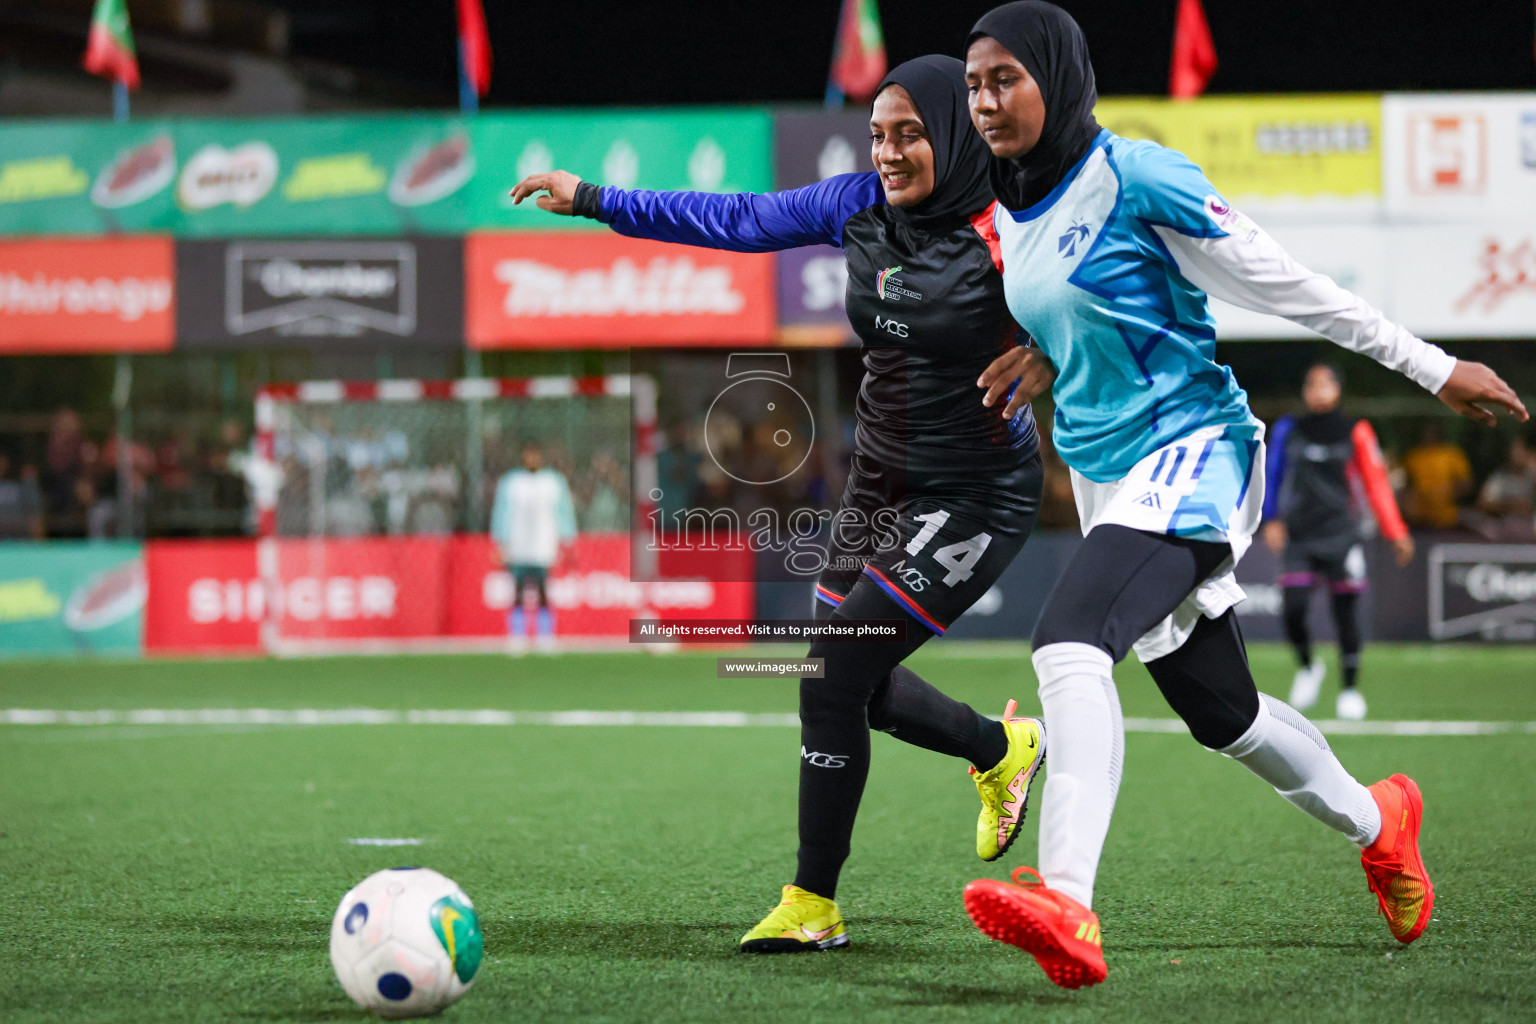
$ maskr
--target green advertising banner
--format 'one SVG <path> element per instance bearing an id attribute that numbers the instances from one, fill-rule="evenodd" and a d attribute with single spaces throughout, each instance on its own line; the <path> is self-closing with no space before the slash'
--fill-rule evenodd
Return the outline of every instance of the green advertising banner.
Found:
<path id="1" fill-rule="evenodd" d="M 136 656 L 142 653 L 142 616 L 148 592 L 141 545 L 133 542 L 53 542 L 0 542 L 0 657 L 107 654 Z"/>
<path id="2" fill-rule="evenodd" d="M 557 169 L 567 170 L 597 184 L 631 188 L 720 192 L 771 190 L 771 117 L 762 110 L 699 109 L 658 115 L 641 112 L 576 114 L 557 110 L 502 117 L 482 117 L 476 125 L 475 139 L 484 161 L 471 199 L 471 226 L 478 229 L 530 229 L 593 228 L 601 226 L 583 218 L 554 218 L 528 201 L 515 208 L 506 195 L 511 186 L 526 175 Z"/>
<path id="3" fill-rule="evenodd" d="M 658 189 L 761 190 L 770 187 L 770 117 L 757 110 L 701 109 L 680 112 L 543 111 L 462 118 L 438 115 L 385 115 L 294 119 L 148 120 L 139 122 L 49 121 L 0 127 L 0 236 L 72 236 L 153 231 L 185 237 L 460 234 L 476 229 L 588 229 L 593 222 L 550 217 L 530 204 L 514 209 L 505 196 L 523 174 L 563 167 L 598 183 Z"/>

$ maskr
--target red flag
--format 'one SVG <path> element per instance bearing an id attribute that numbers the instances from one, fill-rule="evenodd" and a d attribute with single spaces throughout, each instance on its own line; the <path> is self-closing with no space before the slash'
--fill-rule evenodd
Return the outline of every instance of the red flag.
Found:
<path id="1" fill-rule="evenodd" d="M 89 31 L 87 48 L 82 62 L 84 69 L 93 74 L 109 77 L 124 84 L 128 89 L 137 89 L 140 84 L 140 75 L 125 0 L 96 0 Z"/>
<path id="2" fill-rule="evenodd" d="M 480 0 L 457 0 L 458 33 L 463 74 L 468 78 L 477 96 L 484 96 L 489 90 L 491 74 L 492 55 L 483 8 Z"/>
<path id="3" fill-rule="evenodd" d="M 1218 62 L 1213 40 L 1200 0 L 1179 0 L 1175 29 L 1169 85 L 1170 95 L 1175 98 L 1192 98 L 1200 95 L 1217 68 Z"/>
<path id="4" fill-rule="evenodd" d="M 887 70 L 887 62 L 876 0 L 843 0 L 830 76 L 830 85 L 856 102 L 866 102 L 871 98 Z"/>

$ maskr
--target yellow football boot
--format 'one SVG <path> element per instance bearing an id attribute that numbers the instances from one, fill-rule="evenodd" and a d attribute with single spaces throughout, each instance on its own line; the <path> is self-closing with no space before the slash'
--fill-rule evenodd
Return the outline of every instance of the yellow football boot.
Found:
<path id="1" fill-rule="evenodd" d="M 783 900 L 758 925 L 741 938 L 740 952 L 759 953 L 811 952 L 848 947 L 850 939 L 836 902 L 822 897 L 791 884 L 783 886 Z"/>
<path id="2" fill-rule="evenodd" d="M 1046 741 L 1044 723 L 1034 718 L 1015 718 L 1016 701 L 1008 700 L 1002 722 L 1008 738 L 1007 752 L 1001 761 L 986 772 L 978 772 L 974 767 L 970 769 L 983 805 L 977 823 L 976 847 L 978 856 L 985 861 L 992 861 L 1002 856 L 1014 841 L 1025 818 L 1030 786 L 1037 772 L 1044 762 Z"/>

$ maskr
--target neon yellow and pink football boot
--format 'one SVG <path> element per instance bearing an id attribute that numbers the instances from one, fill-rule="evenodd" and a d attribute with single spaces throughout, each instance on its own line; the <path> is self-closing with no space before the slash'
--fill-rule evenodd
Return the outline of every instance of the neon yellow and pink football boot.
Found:
<path id="1" fill-rule="evenodd" d="M 1007 752 L 999 763 L 985 772 L 969 768 L 983 805 L 977 823 L 976 846 L 978 856 L 985 861 L 995 861 L 1007 851 L 1017 836 L 1026 814 L 1030 787 L 1045 759 L 1045 727 L 1039 719 L 1013 716 L 1018 703 L 1010 699 L 1005 708 L 1002 723 L 1008 738 Z"/>
<path id="2" fill-rule="evenodd" d="M 845 924 L 835 901 L 827 899 L 792 884 L 783 886 L 783 900 L 755 927 L 742 937 L 739 948 L 743 953 L 772 953 L 813 952 L 847 947 L 850 941 Z"/>

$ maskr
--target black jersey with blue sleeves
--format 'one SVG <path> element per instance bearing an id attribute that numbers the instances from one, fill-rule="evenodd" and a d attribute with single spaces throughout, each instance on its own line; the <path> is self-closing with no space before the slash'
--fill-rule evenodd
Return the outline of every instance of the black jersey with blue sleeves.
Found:
<path id="1" fill-rule="evenodd" d="M 623 235 L 742 252 L 766 252 L 819 244 L 842 246 L 843 227 L 849 218 L 873 206 L 884 205 L 885 198 L 876 173 L 841 174 L 801 188 L 767 193 L 720 194 L 696 192 L 661 192 L 604 187 L 601 191 L 601 213 L 598 219 Z"/>
<path id="2" fill-rule="evenodd" d="M 975 382 L 991 361 L 1013 346 L 1020 335 L 1004 300 L 1000 257 L 989 209 L 933 227 L 916 227 L 895 215 L 874 172 L 838 175 L 801 188 L 762 194 L 723 194 L 601 188 L 599 219 L 626 236 L 744 252 L 766 252 L 813 245 L 833 245 L 845 250 L 849 274 L 844 300 L 850 323 L 863 343 L 864 376 L 857 402 L 856 444 L 871 458 L 909 467 L 973 465 L 981 479 L 990 467 L 1010 474 L 1035 454 L 1039 438 L 1028 406 L 1009 422 L 984 405 Z"/>

